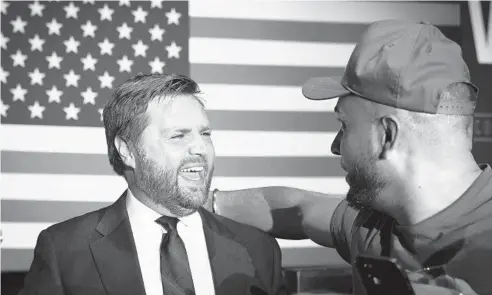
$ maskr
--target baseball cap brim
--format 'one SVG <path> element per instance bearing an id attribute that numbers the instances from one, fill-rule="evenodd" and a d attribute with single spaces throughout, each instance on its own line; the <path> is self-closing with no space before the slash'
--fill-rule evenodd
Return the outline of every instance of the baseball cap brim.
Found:
<path id="1" fill-rule="evenodd" d="M 335 98 L 347 95 L 352 93 L 344 87 L 341 83 L 341 77 L 312 77 L 303 84 L 302 88 L 302 92 L 305 97 L 309 99 L 316 100 L 323 100 Z"/>

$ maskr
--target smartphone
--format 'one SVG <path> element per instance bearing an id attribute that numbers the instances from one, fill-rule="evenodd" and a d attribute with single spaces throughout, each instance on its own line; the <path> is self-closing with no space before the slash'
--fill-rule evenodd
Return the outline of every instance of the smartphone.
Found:
<path id="1" fill-rule="evenodd" d="M 356 256 L 356 268 L 368 295 L 393 295 L 397 294 L 402 295 L 415 295 L 415 293 L 404 269 L 399 266 L 395 259 L 386 257 L 377 257 L 362 255 Z"/>

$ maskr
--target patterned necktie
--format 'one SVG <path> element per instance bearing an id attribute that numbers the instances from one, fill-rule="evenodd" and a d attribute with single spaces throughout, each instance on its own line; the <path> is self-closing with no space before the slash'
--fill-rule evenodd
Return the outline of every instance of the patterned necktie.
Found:
<path id="1" fill-rule="evenodd" d="M 161 273 L 164 295 L 170 295 L 179 294 L 194 295 L 194 286 L 186 251 L 183 241 L 179 236 L 177 230 L 178 219 L 176 218 L 166 216 L 162 216 L 155 221 L 165 228 L 167 232 L 163 234 L 160 251 L 161 265 Z"/>

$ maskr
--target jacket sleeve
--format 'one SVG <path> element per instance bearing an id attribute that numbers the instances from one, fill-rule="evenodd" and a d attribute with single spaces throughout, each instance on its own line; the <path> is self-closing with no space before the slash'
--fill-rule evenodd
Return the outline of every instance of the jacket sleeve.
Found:
<path id="1" fill-rule="evenodd" d="M 58 267 L 56 254 L 51 235 L 48 231 L 44 230 L 39 235 L 34 252 L 34 258 L 29 271 L 25 279 L 23 288 L 18 295 L 64 295 L 65 293 L 63 288 L 59 269 Z"/>

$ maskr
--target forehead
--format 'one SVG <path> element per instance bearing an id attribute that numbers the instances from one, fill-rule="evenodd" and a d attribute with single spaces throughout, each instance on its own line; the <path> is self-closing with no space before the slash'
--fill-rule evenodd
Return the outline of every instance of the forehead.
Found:
<path id="1" fill-rule="evenodd" d="M 150 102 L 147 109 L 147 114 L 149 118 L 149 124 L 155 124 L 169 128 L 178 127 L 187 127 L 191 128 L 197 125 L 207 125 L 209 124 L 207 116 L 204 108 L 197 98 L 189 94 L 183 94 L 173 97 L 158 99 L 156 99 Z"/>
<path id="2" fill-rule="evenodd" d="M 367 117 L 369 112 L 369 106 L 364 99 L 354 95 L 348 95 L 339 98 L 336 106 L 335 111 L 339 117 L 342 117 L 348 119 L 355 119 L 363 117 Z"/>

